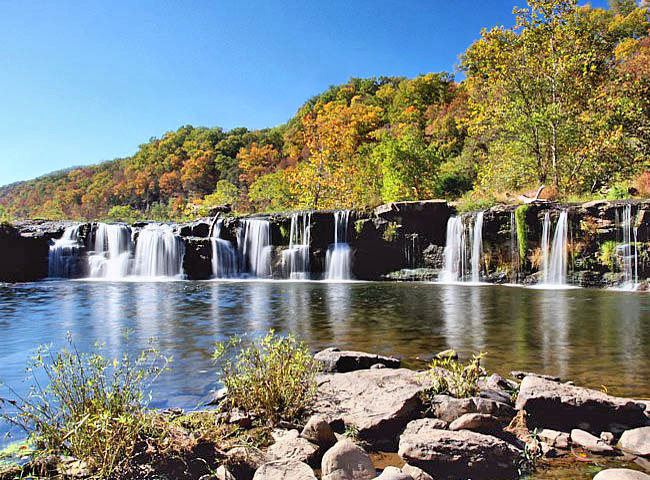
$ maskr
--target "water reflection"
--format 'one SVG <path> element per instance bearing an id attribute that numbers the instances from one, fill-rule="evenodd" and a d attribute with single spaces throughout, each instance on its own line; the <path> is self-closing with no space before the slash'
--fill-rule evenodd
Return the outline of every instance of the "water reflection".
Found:
<path id="1" fill-rule="evenodd" d="M 193 407 L 209 397 L 211 389 L 216 388 L 216 376 L 211 359 L 214 342 L 235 334 L 273 329 L 296 334 L 316 349 L 332 345 L 401 356 L 409 366 L 423 366 L 418 358 L 425 359 L 445 348 L 453 348 L 465 356 L 478 351 L 488 351 L 487 367 L 506 374 L 513 369 L 535 370 L 556 375 L 598 388 L 604 384 L 616 394 L 650 395 L 650 296 L 591 290 L 551 291 L 492 286 L 373 283 L 268 282 L 161 282 L 135 283 L 50 281 L 31 284 L 0 286 L 0 379 L 26 389 L 22 381 L 25 362 L 36 345 L 47 343 L 63 346 L 67 330 L 71 332 L 80 348 L 85 349 L 99 340 L 115 355 L 125 350 L 135 352 L 147 346 L 151 337 L 162 351 L 175 357 L 172 371 L 158 381 L 154 399 L 157 406 Z M 134 330 L 127 344 L 123 330 Z"/>

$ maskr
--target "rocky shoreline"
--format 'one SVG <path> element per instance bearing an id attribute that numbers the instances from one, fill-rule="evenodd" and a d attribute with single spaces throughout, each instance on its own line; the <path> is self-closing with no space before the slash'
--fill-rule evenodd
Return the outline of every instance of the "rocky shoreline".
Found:
<path id="1" fill-rule="evenodd" d="M 555 377 L 525 372 L 512 372 L 512 380 L 480 370 L 477 393 L 465 399 L 431 393 L 433 378 L 430 371 L 418 371 L 402 368 L 398 358 L 329 348 L 314 355 L 321 365 L 315 402 L 308 410 L 303 423 L 278 425 L 271 433 L 272 439 L 262 447 L 239 445 L 224 451 L 203 439 L 194 448 L 196 456 L 205 455 L 214 466 L 195 463 L 185 478 L 208 480 L 451 480 L 463 479 L 488 480 L 517 479 L 536 470 L 553 469 L 554 464 L 567 462 L 614 465 L 618 468 L 604 468 L 593 477 L 597 480 L 650 480 L 650 402 L 612 396 L 600 391 L 580 387 Z M 229 406 L 226 392 L 220 392 L 214 400 L 213 422 L 235 425 L 242 433 L 255 431 L 256 418 Z M 85 478 L 84 468 L 72 459 L 59 464 L 59 472 L 66 478 Z M 161 413 L 178 417 L 184 412 L 173 410 Z M 438 357 L 456 356 L 453 351 L 446 351 Z M 191 439 L 194 433 L 186 431 L 182 434 Z M 448 375 L 441 368 L 435 375 Z M 377 461 L 388 456 L 389 461 Z"/>
<path id="2" fill-rule="evenodd" d="M 537 458 L 552 463 L 554 459 L 570 458 L 577 450 L 593 457 L 614 458 L 632 468 L 604 470 L 596 475 L 597 480 L 628 479 L 650 479 L 650 458 L 650 403 L 611 396 L 599 391 L 583 388 L 559 379 L 531 373 L 513 372 L 521 381 L 505 379 L 496 374 L 481 376 L 479 395 L 468 398 L 456 398 L 446 395 L 435 395 L 427 406 L 422 396 L 432 384 L 429 375 L 400 367 L 398 359 L 363 353 L 328 349 L 315 355 L 323 363 L 325 371 L 318 378 L 318 395 L 311 416 L 303 428 L 278 429 L 274 433 L 274 442 L 267 450 L 244 453 L 241 449 L 228 452 L 227 456 L 237 457 L 239 464 L 221 466 L 212 479 L 270 480 L 295 478 L 333 480 L 362 480 L 495 479 L 518 478 Z M 372 463 L 372 452 L 398 452 L 399 464 L 383 467 L 380 474 Z M 231 421 L 243 422 L 239 413 L 225 412 Z"/>
<path id="3" fill-rule="evenodd" d="M 544 202 L 521 205 L 498 205 L 482 211 L 482 234 L 481 281 L 493 283 L 517 283 L 528 285 L 540 282 L 540 253 L 544 218 L 556 219 L 561 212 L 566 212 L 569 226 L 568 261 L 568 283 L 576 286 L 601 288 L 618 286 L 625 282 L 624 263 L 633 268 L 638 290 L 647 290 L 650 276 L 650 200 L 621 200 L 562 205 Z M 347 234 L 352 254 L 352 276 L 358 280 L 436 281 L 445 263 L 446 229 L 450 218 L 457 216 L 470 225 L 477 213 L 457 213 L 454 205 L 440 200 L 416 202 L 397 202 L 377 207 L 373 212 L 351 212 Z M 40 220 L 29 220 L 0 226 L 0 281 L 11 282 L 34 281 L 46 278 L 48 274 L 47 252 L 53 239 L 60 238 L 65 228 L 75 222 L 56 222 Z M 171 226 L 184 243 L 183 274 L 189 280 L 204 280 L 212 277 L 212 246 L 210 236 L 213 226 L 212 218 Z M 271 244 L 271 278 L 284 278 L 283 252 L 289 248 L 292 212 L 274 214 L 239 217 L 224 215 L 219 237 L 237 246 L 238 235 L 242 222 L 253 217 L 269 220 Z M 309 255 L 310 277 L 317 280 L 324 275 L 328 247 L 334 240 L 335 211 L 313 211 L 310 217 L 311 226 Z M 83 223 L 80 231 L 81 255 L 89 254 L 97 223 Z M 624 219 L 626 208 L 631 219 L 626 238 Z M 146 222 L 132 225 L 135 236 Z M 79 276 L 87 274 L 80 267 Z"/>

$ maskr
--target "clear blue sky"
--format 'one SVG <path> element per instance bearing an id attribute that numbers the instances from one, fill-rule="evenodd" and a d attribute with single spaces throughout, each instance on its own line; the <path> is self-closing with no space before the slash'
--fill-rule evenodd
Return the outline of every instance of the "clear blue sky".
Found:
<path id="1" fill-rule="evenodd" d="M 138 145 L 182 125 L 262 128 L 286 122 L 306 99 L 351 77 L 398 75 L 412 77 L 424 72 L 453 71 L 459 55 L 478 37 L 482 26 L 512 25 L 512 4 L 524 4 L 525 0 L 468 1 L 346 0 L 268 1 L 132 1 L 0 0 L 0 185 L 30 178 L 75 165 L 90 164 L 134 153 Z M 597 0 L 591 4 L 604 7 L 606 0 Z"/>

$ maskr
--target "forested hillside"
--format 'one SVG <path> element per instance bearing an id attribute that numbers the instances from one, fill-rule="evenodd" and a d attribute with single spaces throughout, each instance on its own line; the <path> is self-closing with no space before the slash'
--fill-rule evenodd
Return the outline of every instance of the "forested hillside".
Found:
<path id="1" fill-rule="evenodd" d="M 530 0 L 527 9 L 515 9 L 516 26 L 510 29 L 497 27 L 481 32 L 480 38 L 461 56 L 459 66 L 465 78 L 458 83 L 450 73 L 431 73 L 410 79 L 391 77 L 352 79 L 307 101 L 286 124 L 260 131 L 185 126 L 143 144 L 134 155 L 93 166 L 72 169 L 0 188 L 0 208 L 11 217 L 132 220 L 140 217 L 163 220 L 206 214 L 210 207 L 228 202 L 239 212 L 316 208 L 364 208 L 395 200 L 413 200 L 440 197 L 478 202 L 505 199 L 543 184 L 559 197 L 638 194 L 650 196 L 650 26 L 647 5 L 638 6 L 633 0 L 616 0 L 607 10 L 578 6 L 574 0 Z"/>

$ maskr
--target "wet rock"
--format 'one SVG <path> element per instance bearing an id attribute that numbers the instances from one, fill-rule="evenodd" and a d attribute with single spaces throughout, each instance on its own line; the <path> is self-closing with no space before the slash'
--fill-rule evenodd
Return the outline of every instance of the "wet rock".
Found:
<path id="1" fill-rule="evenodd" d="M 415 480 L 434 480 L 433 477 L 421 469 L 407 463 L 402 468 L 402 472 L 403 472 L 411 476 Z"/>
<path id="2" fill-rule="evenodd" d="M 623 468 L 615 468 L 603 470 L 596 475 L 593 480 L 650 480 L 650 475 L 634 470 Z"/>
<path id="3" fill-rule="evenodd" d="M 600 437 L 601 440 L 609 445 L 613 445 L 616 443 L 614 435 L 610 432 L 601 432 Z"/>
<path id="4" fill-rule="evenodd" d="M 213 274 L 211 261 L 212 251 L 212 245 L 210 239 L 202 238 L 189 237 L 184 239 L 185 249 L 185 253 L 183 259 L 183 270 L 188 279 L 197 280 L 203 280 L 211 278 Z"/>
<path id="5" fill-rule="evenodd" d="M 322 469 L 322 480 L 370 480 L 376 478 L 376 471 L 367 453 L 357 445 L 348 440 L 343 440 L 338 442 L 329 450 L 325 454 L 322 460 L 321 471 Z"/>
<path id="6" fill-rule="evenodd" d="M 400 437 L 399 450 L 399 456 L 409 464 L 419 467 L 433 477 L 450 479 L 461 478 L 483 479 L 494 478 L 513 478 L 517 475 L 516 461 L 522 453 L 510 444 L 495 437 L 465 430 L 461 431 L 432 430 L 422 434 L 404 434 Z"/>
<path id="7" fill-rule="evenodd" d="M 596 434 L 602 431 L 614 431 L 613 425 L 618 424 L 633 428 L 647 425 L 647 419 L 644 414 L 644 406 L 629 399 L 611 396 L 599 391 L 559 383 L 538 377 L 528 376 L 522 381 L 516 403 L 516 409 L 526 411 L 528 427 L 549 428 L 562 431 L 583 427 Z"/>
<path id="8" fill-rule="evenodd" d="M 553 447 L 561 449 L 568 449 L 570 437 L 569 434 L 549 429 L 543 429 L 538 432 L 538 437 L 544 442 Z"/>
<path id="9" fill-rule="evenodd" d="M 456 351 L 452 349 L 447 349 L 437 353 L 432 357 L 435 359 L 442 360 L 440 359 L 445 359 L 458 360 L 458 355 Z"/>
<path id="10" fill-rule="evenodd" d="M 13 226 L 0 224 L 0 270 L 0 282 L 12 282 L 35 281 L 48 276 L 48 261 L 49 239 L 44 236 L 27 237 L 23 235 Z"/>
<path id="11" fill-rule="evenodd" d="M 349 351 L 342 351 L 336 348 L 329 348 L 315 354 L 315 359 L 322 363 L 322 370 L 325 372 L 335 372 L 342 373 L 371 368 L 373 365 L 380 364 L 390 368 L 399 368 L 400 364 L 400 360 L 396 358 L 377 355 L 363 352 Z"/>
<path id="12" fill-rule="evenodd" d="M 408 369 L 371 369 L 354 372 L 319 375 L 318 382 L 317 402 L 314 407 L 315 412 L 326 416 L 335 430 L 349 425 L 358 429 L 360 437 L 376 446 L 390 450 L 396 448 L 398 435 L 409 421 L 419 416 L 422 409 L 421 395 L 430 385 L 428 378 Z"/>
<path id="13" fill-rule="evenodd" d="M 445 395 L 437 395 L 433 397 L 431 408 L 434 416 L 447 422 L 450 423 L 465 414 L 472 413 L 478 413 L 491 415 L 496 417 L 505 424 L 509 423 L 516 413 L 512 407 L 506 404 L 489 399 L 477 397 L 459 399 Z"/>
<path id="14" fill-rule="evenodd" d="M 614 450 L 612 447 L 598 438 L 585 431 L 578 429 L 573 429 L 571 432 L 571 439 L 572 443 L 586 449 L 591 452 L 603 455 L 613 454 Z"/>
<path id="15" fill-rule="evenodd" d="M 512 377 L 522 381 L 526 377 L 536 377 L 551 381 L 557 382 L 561 381 L 560 377 L 542 374 L 520 371 L 511 371 L 510 373 Z"/>
<path id="16" fill-rule="evenodd" d="M 267 456 L 272 460 L 294 460 L 305 463 L 312 464 L 317 458 L 319 447 L 306 439 L 298 436 L 297 430 L 292 430 L 290 434 L 285 435 L 267 449 Z"/>
<path id="17" fill-rule="evenodd" d="M 316 480 L 316 477 L 313 471 L 307 464 L 294 460 L 280 460 L 267 463 L 261 466 L 256 472 L 254 476 L 254 480 Z"/>
<path id="18" fill-rule="evenodd" d="M 335 444 L 337 440 L 331 427 L 324 416 L 320 415 L 313 415 L 309 420 L 303 429 L 300 435 L 302 437 L 326 450 L 330 447 Z"/>
<path id="19" fill-rule="evenodd" d="M 387 466 L 382 472 L 375 480 L 413 480 L 412 476 L 404 472 L 398 468 L 390 466 Z"/>
<path id="20" fill-rule="evenodd" d="M 644 457 L 650 457 L 650 425 L 649 427 L 645 427 L 628 430 L 624 432 L 619 440 L 618 446 L 625 452 Z"/>
<path id="21" fill-rule="evenodd" d="M 462 430 L 468 430 L 480 432 L 491 432 L 500 429 L 502 425 L 498 418 L 491 415 L 476 413 L 469 413 L 463 415 L 452 422 L 449 426 L 449 430 L 455 431 Z"/>

